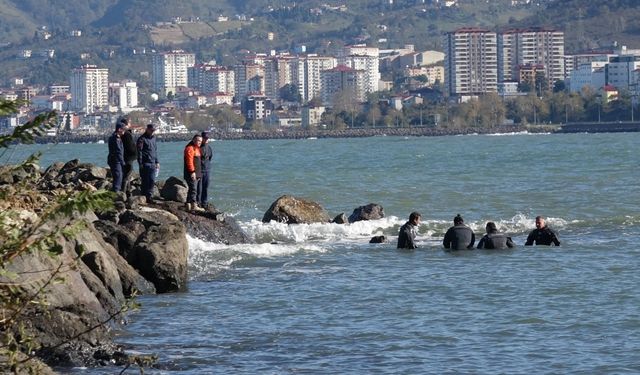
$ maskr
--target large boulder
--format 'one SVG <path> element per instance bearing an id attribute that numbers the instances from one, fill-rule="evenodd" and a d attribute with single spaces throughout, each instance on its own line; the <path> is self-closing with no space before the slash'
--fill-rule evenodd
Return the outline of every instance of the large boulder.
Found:
<path id="1" fill-rule="evenodd" d="M 129 210 L 120 215 L 120 225 L 129 225 L 135 222 L 142 224 L 146 229 L 137 240 L 134 250 L 134 266 L 144 278 L 152 282 L 159 293 L 179 291 L 186 289 L 187 277 L 187 268 L 188 246 L 185 227 L 176 216 L 163 210 L 147 209 L 143 210 Z"/>
<path id="2" fill-rule="evenodd" d="M 57 242 L 61 247 L 62 253 L 54 257 L 44 252 L 37 251 L 24 254 L 8 263 L 8 270 L 18 277 L 9 279 L 5 276 L 0 276 L 0 282 L 10 282 L 18 285 L 22 294 L 26 296 L 46 295 L 46 313 L 42 313 L 41 307 L 37 304 L 30 304 L 24 312 L 22 320 L 26 330 L 36 337 L 38 343 L 41 347 L 37 354 L 48 363 L 58 365 L 91 365 L 93 352 L 99 348 L 103 349 L 111 343 L 108 326 L 101 323 L 109 320 L 111 314 L 119 308 L 119 302 L 103 288 L 100 297 L 87 283 L 100 290 L 100 281 L 83 262 L 78 262 L 77 257 L 78 243 L 74 240 L 67 240 L 64 236 L 60 236 Z M 64 281 L 48 283 L 43 293 L 38 291 L 57 269 L 56 279 Z"/>
<path id="3" fill-rule="evenodd" d="M 288 195 L 283 195 L 273 202 L 273 203 L 263 216 L 262 222 L 267 223 L 271 221 L 276 221 L 289 224 L 298 224 L 307 223 L 305 224 L 320 222 L 324 223 L 330 221 L 330 217 L 320 204 L 292 196 Z"/>
<path id="4" fill-rule="evenodd" d="M 348 219 L 349 223 L 353 223 L 358 221 L 369 220 L 375 220 L 379 219 L 384 218 L 384 214 L 383 207 L 377 204 L 371 203 L 370 204 L 356 208 L 353 212 Z"/>
<path id="5" fill-rule="evenodd" d="M 172 176 L 164 182 L 164 183 L 160 191 L 160 196 L 167 200 L 184 203 L 187 199 L 187 195 L 188 189 L 187 184 L 182 180 Z"/>
<path id="6" fill-rule="evenodd" d="M 139 294 L 152 294 L 156 292 L 155 288 L 152 283 L 147 280 L 135 270 L 131 264 L 135 264 L 135 245 L 138 237 L 144 230 L 144 226 L 138 223 L 134 223 L 128 227 L 118 225 L 110 221 L 104 220 L 100 220 L 93 223 L 96 228 L 101 234 L 103 238 L 110 246 L 104 246 L 105 253 L 110 257 L 117 270 L 122 287 L 122 291 L 125 297 L 130 297 L 136 292 Z M 83 256 L 83 261 L 87 262 Z"/>

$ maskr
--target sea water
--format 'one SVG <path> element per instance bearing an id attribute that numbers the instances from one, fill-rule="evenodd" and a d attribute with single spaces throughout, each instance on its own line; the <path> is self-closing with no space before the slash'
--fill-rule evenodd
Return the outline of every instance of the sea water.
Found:
<path id="1" fill-rule="evenodd" d="M 215 141 L 210 196 L 215 206 L 233 216 L 255 243 L 227 246 L 189 237 L 189 283 L 187 292 L 139 297 L 142 308 L 128 317 L 129 324 L 117 332 L 116 341 L 135 353 L 159 355 L 158 365 L 145 373 L 162 374 L 295 374 L 350 373 L 455 374 L 462 373 L 555 374 L 578 373 L 609 374 L 640 373 L 640 179 L 638 146 L 640 133 L 614 134 L 528 134 L 431 137 L 242 141 Z M 260 222 L 271 202 L 285 193 L 319 202 L 333 216 L 372 202 L 383 205 L 386 217 L 379 220 L 342 225 L 334 224 L 289 225 Z M 516 250 L 444 252 L 440 241 L 458 212 L 480 239 L 489 220 L 515 239 Z M 37 149 L 46 148 L 42 165 L 74 158 L 106 166 L 107 147 L 103 144 L 20 147 L 7 155 L 16 160 Z M 558 247 L 523 247 L 536 215 L 544 215 L 563 243 Z M 159 143 L 161 178 L 182 175 L 182 143 Z M 395 250 L 396 234 L 412 210 L 422 213 L 415 252 Z M 370 237 L 383 234 L 391 240 L 385 244 L 368 244 Z M 76 370 L 80 373 L 112 373 L 119 369 Z"/>

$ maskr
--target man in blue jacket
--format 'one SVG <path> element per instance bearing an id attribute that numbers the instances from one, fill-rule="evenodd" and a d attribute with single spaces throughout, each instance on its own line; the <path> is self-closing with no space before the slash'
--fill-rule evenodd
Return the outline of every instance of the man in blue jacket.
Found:
<path id="1" fill-rule="evenodd" d="M 213 156 L 213 152 L 211 147 L 208 142 L 209 138 L 208 132 L 204 131 L 201 133 L 202 141 L 200 148 L 201 156 L 201 170 L 202 176 L 200 180 L 198 180 L 197 191 L 197 203 L 200 207 L 205 208 L 207 207 L 208 195 L 208 190 L 210 178 L 211 161 Z"/>
<path id="2" fill-rule="evenodd" d="M 141 185 L 142 193 L 146 198 L 146 203 L 153 203 L 153 191 L 155 184 L 156 173 L 160 166 L 157 154 L 157 150 L 156 139 L 154 135 L 155 128 L 154 124 L 148 124 L 144 133 L 137 139 L 138 161 L 140 167 Z"/>
<path id="3" fill-rule="evenodd" d="M 123 143 L 121 138 L 124 132 L 124 127 L 122 123 L 117 123 L 115 129 L 115 130 L 109 138 L 108 141 L 108 164 L 111 170 L 113 180 L 112 191 L 116 192 L 120 192 L 123 179 L 123 168 L 125 164 Z"/>

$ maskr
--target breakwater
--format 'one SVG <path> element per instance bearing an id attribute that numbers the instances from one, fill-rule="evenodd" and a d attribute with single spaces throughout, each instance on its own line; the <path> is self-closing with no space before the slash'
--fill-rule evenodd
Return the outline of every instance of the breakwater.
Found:
<path id="1" fill-rule="evenodd" d="M 409 136 L 413 137 L 428 136 L 437 136 L 479 134 L 514 133 L 527 131 L 532 132 L 540 132 L 541 130 L 524 126 L 516 125 L 485 128 L 445 128 L 423 127 L 391 128 L 353 128 L 341 130 L 282 129 L 263 131 L 230 132 L 226 130 L 215 129 L 210 131 L 210 137 L 219 140 L 254 140 L 287 139 L 328 138 L 353 138 L 383 136 Z M 67 134 L 60 134 L 54 137 L 40 137 L 36 139 L 36 143 L 87 143 L 106 142 L 110 134 L 77 135 L 71 133 Z M 163 141 L 189 141 L 196 131 L 188 133 L 180 133 L 158 134 L 158 140 Z"/>
<path id="2" fill-rule="evenodd" d="M 570 123 L 562 125 L 557 132 L 562 133 L 595 133 L 618 132 L 636 132 L 640 131 L 640 122 L 584 122 L 580 123 Z"/>

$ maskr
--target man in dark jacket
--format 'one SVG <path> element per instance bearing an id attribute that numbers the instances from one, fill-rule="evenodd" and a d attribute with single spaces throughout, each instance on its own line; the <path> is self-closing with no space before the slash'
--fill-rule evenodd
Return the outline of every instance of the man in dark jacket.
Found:
<path id="1" fill-rule="evenodd" d="M 525 246 L 529 246 L 534 244 L 539 245 L 545 245 L 549 246 L 553 243 L 556 247 L 560 245 L 560 241 L 558 239 L 556 234 L 553 230 L 546 226 L 545 219 L 541 216 L 537 216 L 535 222 L 536 228 L 528 236 L 526 241 Z"/>
<path id="2" fill-rule="evenodd" d="M 456 250 L 472 249 L 475 242 L 475 234 L 468 226 L 464 225 L 464 220 L 459 213 L 454 219 L 454 226 L 449 228 L 445 235 L 443 242 L 445 249 Z"/>
<path id="3" fill-rule="evenodd" d="M 486 230 L 487 234 L 481 238 L 477 246 L 478 249 L 502 249 L 511 248 L 515 247 L 515 246 L 511 238 L 502 233 L 498 232 L 495 222 L 488 222 L 486 225 Z"/>
<path id="4" fill-rule="evenodd" d="M 124 155 L 123 143 L 121 139 L 124 132 L 124 128 L 122 124 L 118 123 L 115 128 L 115 130 L 108 140 L 108 164 L 111 170 L 113 181 L 112 190 L 116 192 L 120 191 L 123 177 Z"/>
<path id="5" fill-rule="evenodd" d="M 142 192 L 146 199 L 147 203 L 153 203 L 152 195 L 155 184 L 156 172 L 160 166 L 157 154 L 157 150 L 156 139 L 154 135 L 155 125 L 151 124 L 148 124 L 145 131 L 137 140 L 138 161 L 140 168 L 141 185 Z"/>
<path id="6" fill-rule="evenodd" d="M 128 193 L 129 182 L 133 168 L 133 164 L 137 159 L 137 147 L 133 137 L 129 122 L 127 118 L 123 118 L 119 121 L 123 124 L 125 130 L 123 134 L 122 139 L 124 150 L 124 158 L 125 164 L 123 170 L 123 178 L 121 191 Z"/>
<path id="7" fill-rule="evenodd" d="M 417 212 L 412 212 L 410 215 L 409 220 L 401 227 L 399 233 L 398 238 L 397 249 L 414 249 L 418 247 L 415 242 L 417 227 L 421 220 L 421 214 Z"/>
<path id="8" fill-rule="evenodd" d="M 208 132 L 204 131 L 201 133 L 202 141 L 200 146 L 201 158 L 201 170 L 202 176 L 200 180 L 198 180 L 197 193 L 197 202 L 201 208 L 206 208 L 208 199 L 208 190 L 210 178 L 211 161 L 213 156 L 213 152 L 211 147 L 208 142 L 209 138 Z"/>

